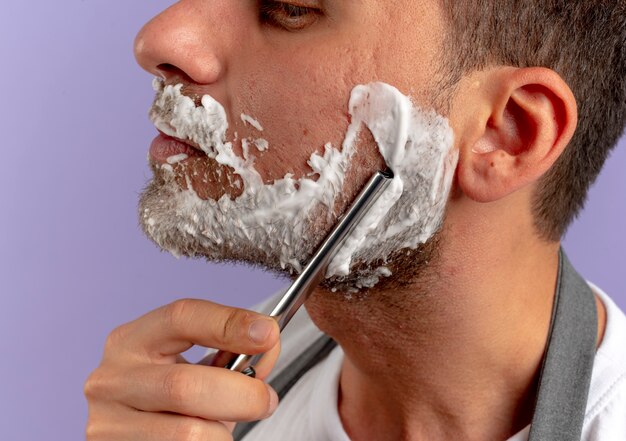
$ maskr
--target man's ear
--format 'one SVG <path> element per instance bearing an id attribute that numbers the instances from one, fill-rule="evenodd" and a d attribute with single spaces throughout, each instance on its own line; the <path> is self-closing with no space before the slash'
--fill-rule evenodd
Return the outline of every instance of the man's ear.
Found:
<path id="1" fill-rule="evenodd" d="M 487 202 L 498 200 L 538 180 L 556 161 L 573 136 L 577 122 L 577 110 L 575 98 L 567 85 L 557 73 L 549 69 L 536 67 L 528 68 L 503 67 L 477 73 L 481 77 L 472 79 L 474 85 L 462 101 L 472 103 L 465 108 L 459 142 L 458 183 L 461 191 L 473 200 Z"/>

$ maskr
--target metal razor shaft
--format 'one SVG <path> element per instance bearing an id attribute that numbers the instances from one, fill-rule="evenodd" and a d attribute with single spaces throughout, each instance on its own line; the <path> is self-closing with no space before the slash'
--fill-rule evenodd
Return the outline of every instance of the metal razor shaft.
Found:
<path id="1" fill-rule="evenodd" d="M 315 288 L 323 279 L 331 260 L 350 234 L 393 179 L 393 172 L 388 169 L 375 173 L 363 188 L 350 207 L 340 218 L 337 224 L 324 240 L 302 272 L 294 281 L 269 315 L 277 320 L 281 332 Z M 241 372 L 250 376 L 255 376 L 254 366 L 263 354 L 253 356 L 242 354 L 234 357 L 225 367 L 230 370 Z"/>

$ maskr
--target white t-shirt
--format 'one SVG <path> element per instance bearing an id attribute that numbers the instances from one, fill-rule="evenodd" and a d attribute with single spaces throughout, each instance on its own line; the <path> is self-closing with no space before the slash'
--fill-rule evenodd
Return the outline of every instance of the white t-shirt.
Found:
<path id="1" fill-rule="evenodd" d="M 344 355 L 340 347 L 336 347 L 329 356 L 305 374 L 283 399 L 275 413 L 270 418 L 259 423 L 243 440 L 247 441 L 350 441 L 342 425 L 338 411 L 339 376 Z M 592 289 L 598 294 L 606 307 L 607 315 L 606 328 L 603 339 L 596 353 L 583 428 L 582 441 L 626 441 L 626 316 L 605 293 L 592 285 Z M 301 351 L 321 334 L 308 318 L 305 311 L 301 310 L 283 334 L 283 350 L 275 371 L 279 372 L 286 365 Z M 527 427 L 506 441 L 527 441 L 530 427 Z"/>

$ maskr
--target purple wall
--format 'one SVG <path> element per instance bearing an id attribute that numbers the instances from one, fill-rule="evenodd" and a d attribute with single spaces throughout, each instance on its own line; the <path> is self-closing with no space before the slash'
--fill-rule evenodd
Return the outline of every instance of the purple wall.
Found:
<path id="1" fill-rule="evenodd" d="M 83 439 L 86 408 L 82 393 L 83 382 L 100 358 L 104 338 L 113 327 L 179 297 L 194 296 L 243 306 L 251 304 L 284 284 L 267 274 L 241 267 L 220 266 L 175 259 L 156 250 L 139 232 L 135 215 L 137 196 L 149 175 L 145 160 L 148 143 L 155 133 L 145 114 L 153 96 L 149 76 L 135 65 L 131 51 L 134 35 L 145 21 L 167 5 L 170 0 L 132 1 L 37 0 L 28 2 L 6 2 L 0 14 L 1 93 L 2 169 L 0 176 L 0 200 L 3 206 L 0 221 L 0 312 L 0 353 L 5 354 L 0 371 L 0 437 L 5 440 L 36 440 L 63 441 Z M 588 207 L 565 241 L 573 261 L 586 276 L 603 287 L 626 309 L 625 283 L 619 279 L 626 255 L 626 234 L 624 230 L 626 182 L 626 144 L 623 140 L 592 192 Z"/>

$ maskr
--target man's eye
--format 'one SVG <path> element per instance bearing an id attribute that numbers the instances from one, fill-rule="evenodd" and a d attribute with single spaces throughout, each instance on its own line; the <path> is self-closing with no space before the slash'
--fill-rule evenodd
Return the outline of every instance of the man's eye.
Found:
<path id="1" fill-rule="evenodd" d="M 321 11 L 318 9 L 300 5 L 299 4 L 273 0 L 261 1 L 260 8 L 260 16 L 261 22 L 274 26 L 283 28 L 291 31 L 300 30 L 310 26 L 316 22 L 320 18 Z"/>

